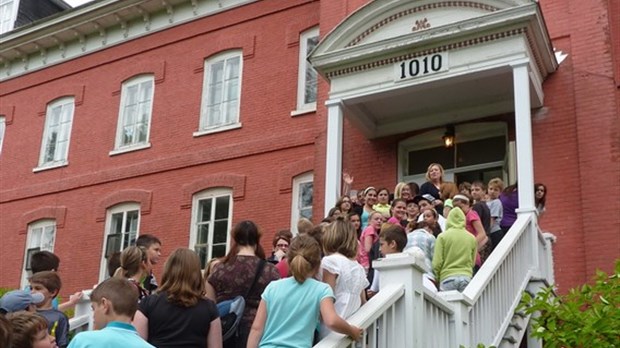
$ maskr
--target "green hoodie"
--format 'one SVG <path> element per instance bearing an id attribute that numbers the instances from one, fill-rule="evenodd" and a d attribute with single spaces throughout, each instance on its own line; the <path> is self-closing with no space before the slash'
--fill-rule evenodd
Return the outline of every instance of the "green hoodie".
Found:
<path id="1" fill-rule="evenodd" d="M 441 233 L 438 237 L 435 246 L 434 254 L 432 262 L 434 274 L 439 282 L 451 276 L 472 276 L 477 252 L 477 245 L 475 237 L 465 229 L 466 219 L 464 214 L 460 208 L 453 208 L 448 215 L 445 232 Z"/>

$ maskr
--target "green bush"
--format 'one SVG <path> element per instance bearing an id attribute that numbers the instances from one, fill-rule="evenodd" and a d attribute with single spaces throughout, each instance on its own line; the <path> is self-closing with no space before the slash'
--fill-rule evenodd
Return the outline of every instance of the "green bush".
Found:
<path id="1" fill-rule="evenodd" d="M 568 294 L 563 296 L 557 296 L 552 287 L 543 288 L 535 297 L 525 293 L 519 308 L 529 314 L 540 313 L 538 317 L 532 315 L 532 336 L 543 340 L 546 347 L 553 348 L 570 347 L 574 348 L 597 347 L 620 347 L 620 258 L 615 263 L 615 273 L 610 275 L 598 270 L 591 286 L 587 284 L 570 290 Z"/>

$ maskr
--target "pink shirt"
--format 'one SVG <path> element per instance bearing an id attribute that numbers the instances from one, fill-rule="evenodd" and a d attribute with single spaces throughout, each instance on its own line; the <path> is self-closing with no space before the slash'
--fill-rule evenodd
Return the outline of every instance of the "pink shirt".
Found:
<path id="1" fill-rule="evenodd" d="M 369 269 L 370 265 L 369 255 L 366 251 L 364 246 L 364 242 L 367 236 L 371 236 L 373 245 L 377 241 L 379 237 L 377 232 L 374 227 L 368 225 L 363 231 L 360 237 L 360 245 L 358 249 L 358 253 L 357 260 L 365 269 Z"/>
<path id="2" fill-rule="evenodd" d="M 477 233 L 474 227 L 473 226 L 473 222 L 476 221 L 480 221 L 480 218 L 476 211 L 472 209 L 470 209 L 466 215 L 466 230 L 471 233 L 474 237 L 477 237 Z M 478 266 L 481 266 L 481 258 L 479 252 L 477 252 L 475 264 Z"/>

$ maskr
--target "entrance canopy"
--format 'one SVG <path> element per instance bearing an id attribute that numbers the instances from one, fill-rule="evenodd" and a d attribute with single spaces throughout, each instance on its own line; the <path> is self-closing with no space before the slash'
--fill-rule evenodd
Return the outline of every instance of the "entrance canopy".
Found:
<path id="1" fill-rule="evenodd" d="M 526 0 L 430 1 L 381 0 L 371 2 L 348 17 L 323 38 L 309 58 L 319 73 L 330 81 L 329 99 L 340 103 L 345 116 L 369 138 L 373 138 L 465 121 L 515 111 L 513 78 L 513 66 L 527 64 L 530 106 L 535 108 L 543 105 L 542 81 L 558 67 L 540 9 L 537 2 Z"/>

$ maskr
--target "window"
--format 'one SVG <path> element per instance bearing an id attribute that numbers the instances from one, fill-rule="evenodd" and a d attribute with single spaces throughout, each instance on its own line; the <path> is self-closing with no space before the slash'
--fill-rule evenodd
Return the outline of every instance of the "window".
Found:
<path id="1" fill-rule="evenodd" d="M 103 280 L 109 277 L 107 263 L 110 256 L 117 252 L 120 252 L 129 246 L 135 245 L 139 230 L 140 209 L 138 204 L 131 203 L 116 206 L 108 210 L 106 220 L 104 244 L 101 263 L 100 280 Z"/>
<path id="2" fill-rule="evenodd" d="M 444 180 L 457 182 L 480 180 L 486 182 L 494 177 L 507 178 L 507 173 L 503 173 L 507 170 L 506 162 L 509 158 L 507 150 L 506 124 L 499 122 L 476 122 L 456 126 L 456 140 L 454 146 L 449 148 L 444 147 L 441 138 L 445 129 L 440 128 L 414 136 L 401 142 L 399 148 L 399 173 L 401 181 L 423 183 L 425 179 L 425 174 L 430 163 L 440 163 L 444 169 Z"/>
<path id="3" fill-rule="evenodd" d="M 3 115 L 0 115 L 0 155 L 2 152 L 2 148 L 5 132 L 6 127 L 5 118 Z"/>
<path id="4" fill-rule="evenodd" d="M 205 73 L 203 87 L 203 91 L 199 134 L 207 133 L 211 130 L 217 131 L 239 127 L 239 114 L 243 59 L 240 51 L 233 51 L 224 53 L 205 60 Z"/>
<path id="5" fill-rule="evenodd" d="M 123 83 L 121 97 L 115 149 L 121 152 L 149 147 L 149 136 L 154 90 L 154 77 L 150 74 L 133 78 Z"/>
<path id="6" fill-rule="evenodd" d="M 210 259 L 225 256 L 228 250 L 229 244 L 229 232 L 231 227 L 232 215 L 232 192 L 227 189 L 217 189 L 215 190 L 210 190 L 194 195 L 192 205 L 192 222 L 190 234 L 190 248 L 193 248 L 199 256 L 203 268 Z"/>
<path id="7" fill-rule="evenodd" d="M 0 34 L 3 34 L 12 30 L 13 30 L 17 12 L 18 4 L 15 0 L 0 0 Z"/>
<path id="8" fill-rule="evenodd" d="M 47 108 L 44 132 L 43 135 L 39 163 L 39 168 L 46 167 L 53 167 L 67 164 L 70 135 L 74 111 L 74 97 L 65 97 L 57 100 L 49 104 Z"/>
<path id="9" fill-rule="evenodd" d="M 28 272 L 30 269 L 30 262 L 32 254 L 38 251 L 48 251 L 53 252 L 55 239 L 56 225 L 56 220 L 41 220 L 36 222 L 29 224 L 28 229 L 24 261 L 24 265 L 22 273 L 21 288 L 23 288 L 28 285 Z"/>
<path id="10" fill-rule="evenodd" d="M 317 88 L 317 73 L 307 60 L 309 54 L 317 45 L 319 41 L 319 32 L 318 27 L 303 32 L 300 37 L 299 58 L 298 81 L 297 110 L 292 114 L 300 113 L 300 112 L 316 110 Z"/>
<path id="11" fill-rule="evenodd" d="M 291 219 L 291 230 L 295 235 L 297 232 L 297 223 L 301 217 L 302 218 L 312 219 L 313 189 L 313 172 L 309 172 L 293 178 L 293 183 Z"/>

